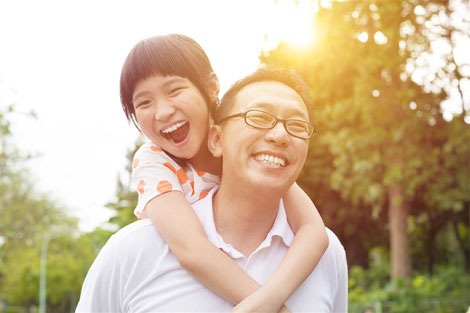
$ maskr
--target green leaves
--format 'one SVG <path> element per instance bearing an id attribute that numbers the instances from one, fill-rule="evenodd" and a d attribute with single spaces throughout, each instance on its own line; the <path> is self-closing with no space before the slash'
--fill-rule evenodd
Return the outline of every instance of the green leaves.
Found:
<path id="1" fill-rule="evenodd" d="M 470 209 L 470 125 L 463 122 L 464 113 L 449 121 L 442 117 L 441 103 L 451 94 L 451 85 L 469 79 L 468 71 L 462 71 L 462 66 L 452 56 L 458 47 L 448 37 L 466 25 L 457 13 L 469 12 L 461 1 L 387 1 L 361 1 L 332 2 L 331 8 L 321 8 L 315 17 L 317 38 L 314 44 L 303 51 L 282 42 L 274 51 L 265 51 L 260 58 L 262 62 L 294 69 L 302 75 L 309 84 L 316 108 L 314 122 L 319 133 L 311 140 L 309 155 L 300 179 L 303 186 L 315 202 L 326 222 L 340 237 L 350 257 L 349 264 L 369 265 L 369 261 L 361 253 L 373 246 L 374 239 L 385 247 L 387 243 L 383 230 L 389 227 L 387 219 L 388 205 L 402 204 L 409 207 L 411 225 L 419 225 L 423 233 L 411 232 L 412 251 L 427 261 L 416 261 L 416 268 L 432 271 L 434 262 L 446 262 L 444 256 L 438 255 L 431 261 L 428 244 L 437 236 L 434 232 L 444 232 L 456 240 L 447 226 L 457 218 L 467 230 L 470 221 L 464 217 Z M 438 39 L 447 43 L 446 57 L 432 59 L 434 42 Z M 402 193 L 390 202 L 388 191 L 391 186 L 399 186 Z M 442 224 L 431 219 L 419 220 L 421 214 L 438 216 Z M 465 251 L 465 245 L 461 245 L 462 256 L 470 263 L 470 256 Z M 456 72 L 467 77 L 456 81 Z M 439 28 L 442 34 L 434 34 L 435 26 Z"/>
<path id="2" fill-rule="evenodd" d="M 116 196 L 116 200 L 112 202 L 109 202 L 106 206 L 116 211 L 116 215 L 110 218 L 109 222 L 116 225 L 120 228 L 125 226 L 133 222 L 137 219 L 134 214 L 134 210 L 137 205 L 138 197 L 137 192 L 131 189 L 129 185 L 124 185 L 118 176 Z M 142 143 L 139 138 L 132 149 L 128 150 L 127 156 L 127 160 L 128 164 L 126 168 L 127 172 L 130 178 L 132 169 L 132 165 L 133 157 L 135 153 Z"/>
<path id="3" fill-rule="evenodd" d="M 70 230 L 53 238 L 49 243 L 47 261 L 47 305 L 52 311 L 65 312 L 76 304 L 83 280 L 93 260 L 111 232 L 101 230 L 79 237 L 77 233 L 77 220 L 68 216 L 65 208 L 50 200 L 49 195 L 41 193 L 37 191 L 24 162 L 25 158 L 14 144 L 11 137 L 9 119 L 15 112 L 12 106 L 0 112 L 0 251 L 0 299 L 4 299 L 12 306 L 18 306 L 29 307 L 38 304 L 40 268 L 40 248 L 44 238 L 61 228 Z"/>

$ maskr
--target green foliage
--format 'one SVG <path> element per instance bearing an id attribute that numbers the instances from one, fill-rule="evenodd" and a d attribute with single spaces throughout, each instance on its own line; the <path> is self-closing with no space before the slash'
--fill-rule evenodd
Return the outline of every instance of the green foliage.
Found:
<path id="1" fill-rule="evenodd" d="M 109 222 L 116 225 L 121 228 L 137 220 L 136 216 L 134 214 L 134 210 L 137 205 L 138 197 L 136 190 L 131 190 L 130 186 L 123 183 L 120 178 L 118 178 L 117 185 L 116 200 L 107 204 L 106 206 L 116 211 L 116 215 L 110 218 Z M 132 165 L 133 157 L 135 153 L 142 143 L 141 139 L 138 139 L 135 144 L 133 148 L 128 151 L 127 155 L 127 159 L 128 163 L 126 167 L 127 172 L 130 178 L 132 171 Z"/>
<path id="2" fill-rule="evenodd" d="M 462 63 L 457 63 L 453 56 L 455 44 L 452 36 L 465 36 L 468 40 L 468 21 L 459 21 L 455 12 L 469 9 L 460 1 L 391 1 L 359 1 L 331 1 L 331 7 L 321 7 L 314 20 L 315 36 L 312 46 L 301 48 L 283 42 L 273 51 L 264 51 L 260 58 L 263 63 L 294 69 L 302 75 L 309 84 L 316 108 L 315 123 L 318 133 L 311 141 L 309 155 L 300 180 L 302 187 L 311 195 L 325 220 L 326 224 L 338 234 L 347 251 L 349 265 L 369 266 L 367 251 L 378 245 L 389 248 L 383 232 L 388 230 L 387 217 L 389 204 L 403 204 L 409 208 L 410 215 L 408 219 L 413 236 L 411 253 L 418 258 L 415 268 L 432 273 L 434 263 L 447 262 L 438 253 L 446 249 L 434 249 L 440 231 L 450 235 L 454 232 L 466 262 L 465 269 L 470 272 L 470 250 L 468 237 L 463 237 L 469 227 L 468 213 L 470 209 L 470 126 L 463 121 L 466 112 L 462 102 L 463 114 L 448 122 L 441 115 L 440 103 L 451 94 L 450 82 L 457 86 L 470 78 Z M 431 46 L 436 39 L 449 47 L 440 64 L 432 67 L 422 65 L 425 58 L 433 53 Z M 390 199 L 389 188 L 397 184 L 403 192 L 394 199 Z M 410 79 L 418 67 L 424 79 Z M 380 42 L 373 37 L 381 32 L 387 40 Z M 463 100 L 464 89 L 458 88 Z M 454 225 L 455 231 L 445 225 Z M 358 35 L 367 35 L 367 40 Z"/>
<path id="3" fill-rule="evenodd" d="M 373 247 L 369 253 L 369 268 L 366 270 L 359 266 L 351 266 L 349 270 L 349 279 L 348 283 L 351 291 L 360 290 L 360 291 L 367 290 L 379 289 L 389 282 L 389 271 L 390 269 L 389 252 L 382 247 Z"/>
<path id="4" fill-rule="evenodd" d="M 68 230 L 53 238 L 49 241 L 47 260 L 47 291 L 46 298 L 49 312 L 65 312 L 75 305 L 78 298 L 83 280 L 94 258 L 112 232 L 98 229 L 91 233 L 81 236 L 77 235 L 77 219 L 67 216 L 65 209 L 49 199 L 48 195 L 37 192 L 34 187 L 34 183 L 30 178 L 29 172 L 24 163 L 27 157 L 23 156 L 13 143 L 9 120 L 11 115 L 16 113 L 11 105 L 8 109 L 0 112 L 0 270 L 0 301 L 8 301 L 7 312 L 25 312 L 27 308 L 37 306 L 38 302 L 40 269 L 40 254 L 41 246 L 45 237 L 55 233 L 59 230 Z"/>
<path id="5" fill-rule="evenodd" d="M 366 308 L 372 308 L 376 312 L 444 312 L 464 312 L 469 304 L 467 295 L 470 291 L 470 275 L 463 273 L 462 268 L 453 266 L 439 267 L 433 276 L 417 274 L 411 279 L 406 281 L 400 280 L 389 282 L 388 275 L 390 265 L 388 261 L 388 252 L 381 248 L 373 248 L 370 254 L 370 267 L 366 270 L 358 266 L 352 266 L 349 271 L 349 294 L 350 312 L 361 312 Z"/>
<path id="6" fill-rule="evenodd" d="M 50 311 L 63 312 L 68 311 L 70 306 L 75 304 L 78 299 L 83 280 L 97 253 L 109 236 L 110 232 L 101 230 L 97 230 L 91 233 L 78 237 L 68 233 L 52 239 L 49 244 L 47 258 L 47 291 L 46 298 Z M 40 242 L 35 246 L 29 249 L 20 246 L 9 252 L 3 267 L 4 280 L 2 281 L 1 290 L 5 298 L 9 303 L 18 305 L 37 304 L 37 299 L 39 292 L 40 262 Z"/>
<path id="7" fill-rule="evenodd" d="M 136 216 L 134 214 L 134 210 L 137 205 L 137 194 L 135 191 L 131 191 L 128 187 L 124 186 L 122 182 L 118 179 L 116 196 L 116 200 L 107 204 L 106 206 L 116 211 L 116 214 L 110 218 L 109 223 L 114 224 L 121 228 L 137 220 Z"/>
<path id="8" fill-rule="evenodd" d="M 81 235 L 80 240 L 84 240 L 85 241 L 84 246 L 88 245 L 92 247 L 92 251 L 94 251 L 94 255 L 96 256 L 107 241 L 109 238 L 114 232 L 112 231 L 100 228 L 96 228 L 91 232 Z"/>
<path id="9" fill-rule="evenodd" d="M 462 272 L 462 270 L 454 267 L 439 268 L 436 274 L 431 277 L 427 275 L 416 275 L 411 279 L 406 281 L 398 280 L 386 283 L 378 286 L 373 273 L 383 270 L 372 268 L 366 271 L 358 267 L 353 267 L 350 272 L 349 305 L 351 313 L 362 312 L 366 308 L 373 308 L 374 312 L 393 313 L 411 312 L 424 313 L 432 312 L 439 313 L 465 312 L 469 305 L 468 296 L 470 292 L 470 275 Z"/>

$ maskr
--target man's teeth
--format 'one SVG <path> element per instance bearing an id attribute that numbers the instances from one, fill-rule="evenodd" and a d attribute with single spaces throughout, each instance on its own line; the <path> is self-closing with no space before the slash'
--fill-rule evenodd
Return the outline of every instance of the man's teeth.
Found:
<path id="1" fill-rule="evenodd" d="M 260 154 L 255 156 L 255 160 L 266 164 L 279 166 L 284 167 L 286 163 L 285 159 L 276 156 L 265 154 Z"/>
<path id="2" fill-rule="evenodd" d="M 179 122 L 174 125 L 163 130 L 161 131 L 166 134 L 174 131 L 180 127 L 187 123 L 187 121 L 182 121 L 184 122 Z"/>

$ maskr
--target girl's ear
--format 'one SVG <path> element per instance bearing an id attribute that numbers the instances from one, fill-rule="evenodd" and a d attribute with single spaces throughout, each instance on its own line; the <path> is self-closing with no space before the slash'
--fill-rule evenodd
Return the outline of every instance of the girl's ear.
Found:
<path id="1" fill-rule="evenodd" d="M 213 155 L 215 157 L 222 157 L 222 148 L 221 127 L 218 125 L 213 125 L 212 127 L 211 125 L 208 135 L 208 146 L 209 150 Z"/>
<path id="2" fill-rule="evenodd" d="M 210 89 L 210 93 L 211 99 L 213 102 L 216 102 L 219 92 L 220 89 L 219 82 L 217 75 L 213 72 L 209 75 L 209 80 L 208 85 Z"/>

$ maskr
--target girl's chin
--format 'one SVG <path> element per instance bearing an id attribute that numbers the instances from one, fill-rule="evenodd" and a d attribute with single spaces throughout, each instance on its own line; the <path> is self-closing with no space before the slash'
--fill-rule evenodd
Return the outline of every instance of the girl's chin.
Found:
<path id="1" fill-rule="evenodd" d="M 188 133 L 185 139 L 179 142 L 175 142 L 171 140 L 167 140 L 166 143 L 167 151 L 173 155 L 173 156 L 184 159 L 188 159 L 192 158 L 191 153 L 192 155 L 190 144 L 189 146 L 190 141 L 190 137 Z"/>

